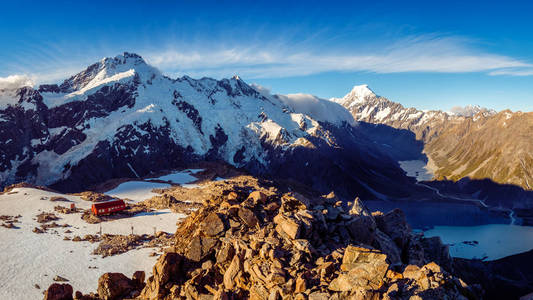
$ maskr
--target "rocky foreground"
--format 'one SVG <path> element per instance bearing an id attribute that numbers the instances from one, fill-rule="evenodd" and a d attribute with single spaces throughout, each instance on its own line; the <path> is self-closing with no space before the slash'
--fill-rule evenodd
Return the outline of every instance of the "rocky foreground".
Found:
<path id="1" fill-rule="evenodd" d="M 350 203 L 341 202 L 333 193 L 326 196 L 309 195 L 304 189 L 299 192 L 287 192 L 287 188 L 277 188 L 270 182 L 260 181 L 250 176 L 240 176 L 235 179 L 218 184 L 217 191 L 204 204 L 178 227 L 174 246 L 167 249 L 153 268 L 153 275 L 145 280 L 144 272 L 136 272 L 132 279 L 118 273 L 105 273 L 99 280 L 97 293 L 82 295 L 67 284 L 52 284 L 45 294 L 45 299 L 269 299 L 477 299 L 480 295 L 479 288 L 469 286 L 451 273 L 453 264 L 446 246 L 437 238 L 426 238 L 412 232 L 401 210 L 394 210 L 385 214 L 378 212 L 370 213 L 358 198 Z"/>

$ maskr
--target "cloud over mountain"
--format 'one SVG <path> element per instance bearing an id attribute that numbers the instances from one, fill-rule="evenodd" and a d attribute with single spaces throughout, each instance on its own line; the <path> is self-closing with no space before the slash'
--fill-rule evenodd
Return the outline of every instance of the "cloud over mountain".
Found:
<path id="1" fill-rule="evenodd" d="M 25 75 L 9 75 L 11 76 L 4 77 L 0 77 L 0 89 L 16 89 L 21 87 L 28 86 L 32 87 L 33 83 L 32 79 Z"/>

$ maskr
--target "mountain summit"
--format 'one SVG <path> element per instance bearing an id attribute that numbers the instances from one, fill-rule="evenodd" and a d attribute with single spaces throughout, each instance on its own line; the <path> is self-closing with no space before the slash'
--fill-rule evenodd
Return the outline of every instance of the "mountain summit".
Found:
<path id="1" fill-rule="evenodd" d="M 355 105 L 358 103 L 364 103 L 368 99 L 377 97 L 375 93 L 369 88 L 367 84 L 359 85 L 354 86 L 350 92 L 342 98 L 332 98 L 331 100 L 342 105 L 346 107 L 350 107 Z"/>

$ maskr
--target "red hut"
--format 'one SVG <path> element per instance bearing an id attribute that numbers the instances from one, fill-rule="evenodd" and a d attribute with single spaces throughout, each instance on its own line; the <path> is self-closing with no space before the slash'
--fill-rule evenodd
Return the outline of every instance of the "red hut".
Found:
<path id="1" fill-rule="evenodd" d="M 92 211 L 94 215 L 102 215 L 109 214 L 123 210 L 126 208 L 125 202 L 123 200 L 119 199 L 103 202 L 99 202 L 92 204 L 91 211 Z"/>

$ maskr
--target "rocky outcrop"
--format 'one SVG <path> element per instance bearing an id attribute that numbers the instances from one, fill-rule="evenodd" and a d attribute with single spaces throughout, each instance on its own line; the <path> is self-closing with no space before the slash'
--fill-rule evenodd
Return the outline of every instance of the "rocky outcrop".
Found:
<path id="1" fill-rule="evenodd" d="M 431 259 L 442 257 L 441 248 L 434 246 L 441 241 L 429 240 L 412 233 L 401 211 L 393 211 L 386 214 L 370 214 L 359 199 L 349 203 L 343 203 L 333 194 L 325 196 L 295 192 L 283 192 L 268 182 L 261 182 L 251 178 L 244 180 L 241 176 L 240 180 L 219 185 L 218 192 L 205 201 L 203 206 L 181 223 L 175 235 L 175 245 L 167 250 L 158 260 L 139 295 L 140 299 L 357 299 L 421 299 L 456 299 L 475 298 L 475 293 L 463 282 Z M 136 292 L 131 280 L 123 276 L 107 274 L 99 280 L 98 297 L 105 299 Z M 436 249 L 438 253 L 429 252 Z"/>

